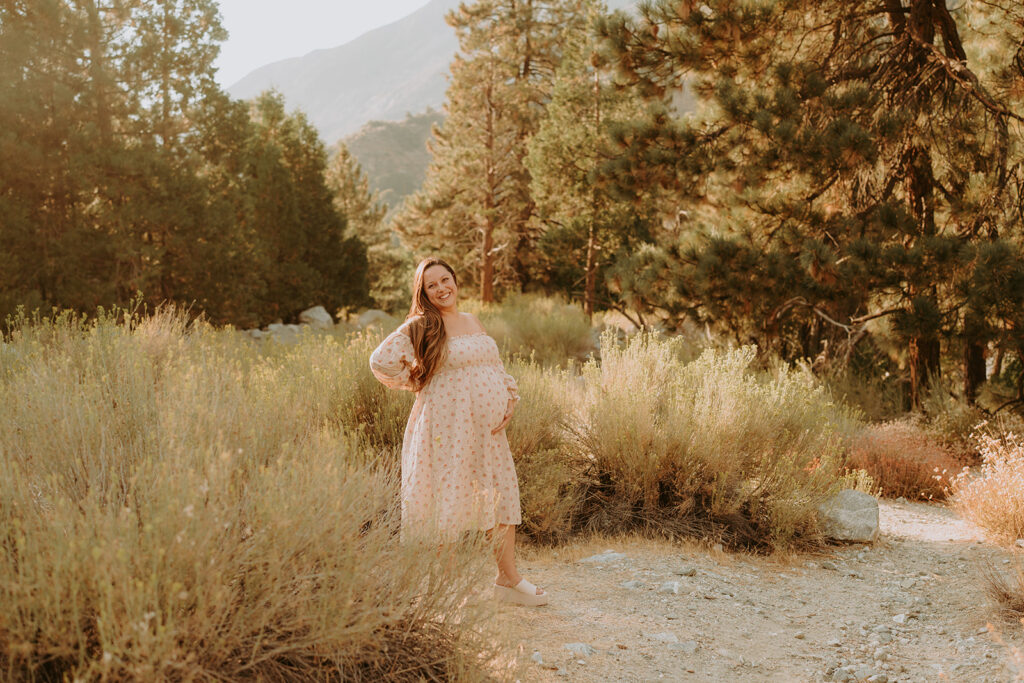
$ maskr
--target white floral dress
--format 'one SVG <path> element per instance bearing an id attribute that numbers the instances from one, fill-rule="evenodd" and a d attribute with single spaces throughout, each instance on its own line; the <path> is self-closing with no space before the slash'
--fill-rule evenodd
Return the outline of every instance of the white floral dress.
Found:
<path id="1" fill-rule="evenodd" d="M 448 336 L 447 359 L 417 396 L 404 433 L 401 467 L 401 509 L 403 530 L 437 531 L 450 535 L 469 529 L 487 530 L 498 524 L 520 524 L 521 516 L 518 483 L 505 430 L 493 435 L 492 430 L 502 422 L 509 397 L 518 400 L 516 382 L 504 369 L 495 340 L 484 333 Z M 406 322 L 383 341 L 370 357 L 370 367 L 377 379 L 390 388 L 412 390 L 408 368 L 416 361 Z"/>

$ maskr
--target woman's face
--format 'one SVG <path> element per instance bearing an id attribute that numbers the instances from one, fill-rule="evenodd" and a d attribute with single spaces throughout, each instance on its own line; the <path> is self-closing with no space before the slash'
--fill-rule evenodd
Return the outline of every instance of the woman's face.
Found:
<path id="1" fill-rule="evenodd" d="M 456 303 L 458 288 L 454 276 L 442 265 L 432 265 L 424 271 L 423 280 L 424 291 L 429 301 L 442 312 L 456 310 Z"/>

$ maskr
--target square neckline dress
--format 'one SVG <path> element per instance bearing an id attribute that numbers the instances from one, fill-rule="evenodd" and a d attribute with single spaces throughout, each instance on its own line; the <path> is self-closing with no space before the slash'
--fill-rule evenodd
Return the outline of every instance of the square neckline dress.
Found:
<path id="1" fill-rule="evenodd" d="M 498 524 L 516 525 L 521 523 L 519 491 L 513 460 L 505 430 L 493 435 L 490 431 L 502 422 L 509 397 L 518 400 L 517 384 L 504 368 L 495 340 L 482 332 L 447 337 L 447 359 L 417 395 L 404 432 L 401 463 L 401 511 L 403 531 L 438 532 L 450 536 L 466 530 L 487 530 Z M 408 374 L 416 358 L 406 322 L 385 338 L 370 357 L 370 370 L 384 385 L 394 389 L 415 390 Z"/>

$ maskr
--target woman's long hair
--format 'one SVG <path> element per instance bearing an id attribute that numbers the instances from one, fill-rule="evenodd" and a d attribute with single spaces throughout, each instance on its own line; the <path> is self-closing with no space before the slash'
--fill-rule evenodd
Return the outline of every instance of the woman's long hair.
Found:
<path id="1" fill-rule="evenodd" d="M 406 320 L 414 320 L 409 326 L 410 337 L 413 345 L 416 363 L 411 370 L 410 379 L 418 390 L 422 389 L 441 366 L 447 356 L 446 345 L 447 335 L 440 311 L 428 298 L 424 286 L 424 274 L 427 269 L 436 265 L 444 267 L 451 275 L 457 287 L 457 278 L 451 266 L 441 259 L 434 257 L 429 257 L 422 260 L 416 268 L 412 292 L 412 303 Z"/>

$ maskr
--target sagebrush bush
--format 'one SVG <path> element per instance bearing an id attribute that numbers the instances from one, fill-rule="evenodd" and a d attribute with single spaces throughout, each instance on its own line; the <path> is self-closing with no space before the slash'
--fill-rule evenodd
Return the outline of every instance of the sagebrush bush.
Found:
<path id="1" fill-rule="evenodd" d="M 960 462 L 929 433 L 913 422 L 900 421 L 867 426 L 852 439 L 847 462 L 848 467 L 868 471 L 883 496 L 925 500 L 944 499 L 952 480 L 960 471 Z"/>
<path id="2" fill-rule="evenodd" d="M 555 297 L 545 297 L 527 294 L 514 294 L 506 297 L 500 305 L 484 305 L 474 302 L 467 302 L 464 308 L 476 313 L 487 330 L 505 354 L 533 359 L 542 365 L 553 365 L 564 366 L 573 360 L 583 360 L 596 349 L 591 324 L 579 306 Z"/>
<path id="3" fill-rule="evenodd" d="M 974 438 L 983 461 L 977 472 L 965 470 L 953 481 L 954 503 L 963 516 L 984 529 L 999 542 L 1011 544 L 1017 539 L 1024 538 L 1024 438 L 1012 433 L 1001 434 L 977 432 Z"/>
<path id="4" fill-rule="evenodd" d="M 479 678 L 495 645 L 487 630 L 485 603 L 466 602 L 476 587 L 486 584 L 491 560 L 489 548 L 398 543 L 397 483 L 392 471 L 364 449 L 367 435 L 345 429 L 346 385 L 357 373 L 347 370 L 348 352 L 335 339 L 305 334 L 295 347 L 259 349 L 234 332 L 218 332 L 166 309 L 149 318 L 120 320 L 109 314 L 87 322 L 68 316 L 15 329 L 2 348 L 7 363 L 0 375 L 0 392 L 4 396 L 0 438 L 0 669 L 15 680 L 402 680 Z"/>
<path id="5" fill-rule="evenodd" d="M 706 350 L 695 362 L 680 362 L 680 340 L 638 335 L 620 345 L 610 333 L 602 338 L 601 363 L 592 362 L 583 367 L 586 386 L 576 431 L 578 446 L 589 460 L 586 525 L 605 531 L 644 528 L 683 534 L 718 535 L 733 543 L 776 549 L 817 540 L 817 505 L 839 485 L 843 438 L 857 426 L 850 412 L 831 401 L 825 389 L 806 371 L 783 367 L 773 374 L 759 374 L 749 370 L 755 356 L 752 347 L 728 351 Z"/>
<path id="6" fill-rule="evenodd" d="M 574 390 L 579 391 L 580 383 L 572 371 L 541 367 L 536 363 L 520 359 L 507 363 L 506 370 L 516 378 L 521 399 L 507 431 L 519 481 L 523 520 L 520 530 L 533 540 L 548 543 L 561 541 L 569 537 L 577 527 L 582 489 L 580 475 L 584 465 L 575 454 L 566 431 L 572 410 Z"/>

